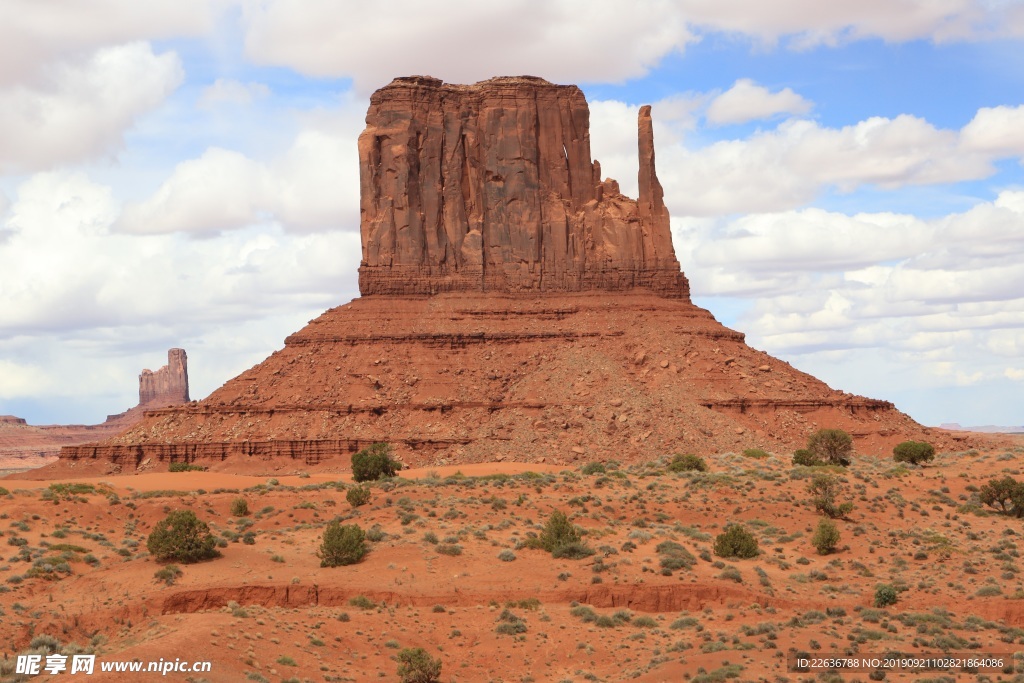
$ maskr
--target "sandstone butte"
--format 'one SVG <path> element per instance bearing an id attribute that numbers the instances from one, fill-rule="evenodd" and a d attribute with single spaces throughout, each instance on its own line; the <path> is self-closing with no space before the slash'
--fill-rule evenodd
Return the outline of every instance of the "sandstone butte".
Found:
<path id="1" fill-rule="evenodd" d="M 283 348 L 197 403 L 147 410 L 141 423 L 98 444 L 63 447 L 60 462 L 39 472 L 124 473 L 166 468 L 169 461 L 194 461 L 220 471 L 251 472 L 306 468 L 347 470 L 349 454 L 376 441 L 390 442 L 409 466 L 497 461 L 564 464 L 574 460 L 641 461 L 676 452 L 721 453 L 755 447 L 784 454 L 802 446 L 811 431 L 829 426 L 849 431 L 860 454 L 886 454 L 902 439 L 925 439 L 944 449 L 965 450 L 976 437 L 924 428 L 888 402 L 846 394 L 746 344 L 742 333 L 723 327 L 708 311 L 691 304 L 688 284 L 675 255 L 661 186 L 657 178 L 650 106 L 641 108 L 638 121 L 639 199 L 627 198 L 591 157 L 588 106 L 581 90 L 531 77 L 495 78 L 472 85 L 455 85 L 420 76 L 396 79 L 373 94 L 359 143 L 362 257 L 359 273 L 360 298 L 326 312 L 286 339 Z"/>
<path id="2" fill-rule="evenodd" d="M 139 404 L 125 412 L 108 416 L 104 422 L 96 425 L 30 425 L 22 418 L 0 415 L 0 470 L 34 468 L 54 462 L 63 446 L 92 442 L 119 434 L 141 420 L 146 409 L 167 407 L 189 402 L 187 366 L 187 355 L 184 349 L 173 348 L 168 351 L 168 364 L 155 371 L 144 369 L 139 376 Z"/>

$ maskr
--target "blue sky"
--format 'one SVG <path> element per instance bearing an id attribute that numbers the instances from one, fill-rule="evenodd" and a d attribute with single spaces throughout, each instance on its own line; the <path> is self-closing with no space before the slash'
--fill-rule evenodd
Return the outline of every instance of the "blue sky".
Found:
<path id="1" fill-rule="evenodd" d="M 763 349 L 841 389 L 892 401 L 923 423 L 1023 424 L 1024 365 L 1024 3 L 995 0 L 678 1 L 650 0 L 635 3 L 515 0 L 500 5 L 456 0 L 432 4 L 390 0 L 372 6 L 299 0 L 99 0 L 88 8 L 71 0 L 12 0 L 0 7 L 0 411 L 37 423 L 95 422 L 135 404 L 137 372 L 162 365 L 170 345 L 188 349 L 194 397 L 203 396 L 282 345 L 284 337 L 327 308 L 355 297 L 359 256 L 357 139 L 371 92 L 395 76 L 425 73 L 456 83 L 524 73 L 582 86 L 591 104 L 593 153 L 627 193 L 636 193 L 635 109 L 653 104 L 658 164 L 680 260 L 698 303 Z"/>

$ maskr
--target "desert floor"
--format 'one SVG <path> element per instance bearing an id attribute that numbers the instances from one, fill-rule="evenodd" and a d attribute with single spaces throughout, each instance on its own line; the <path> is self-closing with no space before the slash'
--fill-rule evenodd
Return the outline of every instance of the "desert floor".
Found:
<path id="1" fill-rule="evenodd" d="M 1018 544 L 1024 544 L 1022 520 L 980 506 L 977 490 L 994 477 L 1022 477 L 1023 445 L 1005 450 L 941 454 L 926 467 L 902 466 L 889 459 L 857 458 L 849 469 L 793 467 L 789 454 L 757 459 L 731 454 L 708 458 L 708 472 L 672 473 L 661 459 L 642 465 L 567 469 L 540 465 L 493 464 L 403 471 L 400 477 L 370 484 L 372 500 L 357 509 L 346 502 L 347 476 L 298 473 L 274 478 L 203 472 L 165 473 L 57 481 L 0 481 L 0 635 L 8 660 L 0 660 L 0 679 L 13 680 L 14 655 L 35 646 L 95 652 L 99 660 L 211 660 L 210 674 L 95 674 L 87 680 L 275 681 L 346 681 L 397 680 L 395 655 L 403 648 L 420 647 L 443 662 L 441 681 L 739 681 L 884 680 L 872 669 L 831 674 L 801 673 L 788 666 L 796 651 L 816 656 L 884 653 L 1002 655 L 1024 650 L 1024 579 Z M 170 583 L 154 575 L 165 566 L 148 555 L 145 542 L 154 524 L 174 509 L 192 509 L 224 543 L 218 559 L 183 566 Z M 820 556 L 810 542 L 821 516 L 809 502 L 808 480 L 822 470 L 840 478 L 853 512 L 836 522 L 842 537 L 835 552 Z M 324 525 L 336 518 L 370 532 L 370 552 L 360 564 L 322 569 L 317 554 Z M 594 554 L 581 560 L 554 559 L 550 553 L 524 546 L 556 509 L 568 513 Z M 760 554 L 752 559 L 717 558 L 713 538 L 733 522 L 744 524 L 759 540 Z M 890 671 L 884 681 L 1023 680 L 1016 672 Z M 872 606 L 879 583 L 897 587 L 898 603 L 881 609 Z M 246 499 L 249 515 L 231 515 L 232 501 Z M 75 680 L 67 672 L 29 680 Z M 666 540 L 683 546 L 673 563 Z"/>

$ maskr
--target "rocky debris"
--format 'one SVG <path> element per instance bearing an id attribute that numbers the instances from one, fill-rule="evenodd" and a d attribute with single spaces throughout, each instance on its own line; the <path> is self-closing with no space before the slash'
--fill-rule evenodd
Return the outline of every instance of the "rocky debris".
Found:
<path id="1" fill-rule="evenodd" d="M 362 253 L 359 277 L 361 294 L 433 294 L 449 291 L 513 292 L 562 292 L 648 288 L 662 296 L 687 299 L 690 293 L 672 246 L 668 212 L 655 168 L 650 106 L 641 109 L 638 124 L 640 200 L 623 197 L 615 180 L 600 178 L 600 164 L 590 156 L 589 108 L 580 88 L 553 84 L 536 77 L 495 78 L 472 85 L 447 84 L 430 77 L 416 76 L 396 79 L 372 95 L 365 129 L 359 139 Z"/>
<path id="2" fill-rule="evenodd" d="M 351 452 L 376 441 L 390 442 L 411 467 L 491 461 L 532 462 L 538 457 L 637 462 L 680 451 L 708 455 L 756 446 L 777 454 L 803 447 L 813 425 L 842 428 L 853 434 L 859 454 L 889 454 L 894 444 L 909 438 L 964 448 L 938 435 L 925 435 L 920 427 L 890 403 L 844 394 L 785 364 L 774 364 L 769 385 L 751 392 L 751 382 L 723 369 L 721 356 L 736 358 L 734 365 L 756 369 L 765 356 L 746 345 L 743 336 L 720 325 L 705 309 L 640 290 L 629 293 L 581 293 L 520 297 L 477 293 L 441 294 L 430 297 L 364 297 L 325 313 L 288 339 L 285 347 L 198 403 L 147 411 L 143 423 L 101 444 L 63 449 L 64 462 L 108 462 L 121 472 L 133 472 L 147 457 L 156 471 L 177 460 L 196 461 L 220 471 L 274 471 L 277 467 L 347 468 Z M 680 358 L 697 349 L 705 350 L 677 373 L 660 370 L 659 358 Z M 386 379 L 378 390 L 362 379 L 368 372 L 389 379 L 397 374 L 421 378 L 414 386 Z M 558 318 L 532 314 L 557 306 L 575 311 Z M 495 398 L 488 375 L 502 377 L 501 397 Z M 638 349 L 648 347 L 643 366 L 633 364 Z M 480 319 L 488 319 L 486 334 L 478 329 Z"/>
<path id="3" fill-rule="evenodd" d="M 168 350 L 168 364 L 155 371 L 144 369 L 139 376 L 139 407 L 147 408 L 154 407 L 163 407 L 190 402 L 187 369 L 187 355 L 184 349 L 173 348 Z"/>

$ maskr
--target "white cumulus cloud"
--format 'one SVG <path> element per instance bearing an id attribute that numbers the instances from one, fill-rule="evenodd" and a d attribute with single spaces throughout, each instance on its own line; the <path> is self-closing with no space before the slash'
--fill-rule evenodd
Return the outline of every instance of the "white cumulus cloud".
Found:
<path id="1" fill-rule="evenodd" d="M 812 103 L 788 88 L 773 92 L 749 79 L 739 79 L 730 89 L 714 98 L 708 106 L 705 116 L 708 122 L 715 125 L 737 124 L 759 119 L 769 118 L 781 114 L 804 114 L 810 111 Z"/>
<path id="2" fill-rule="evenodd" d="M 143 2 L 126 2 L 122 0 L 44 0 L 4 0 L 0 5 L 0 87 L 17 83 L 32 85 L 37 79 L 45 83 L 47 79 L 43 71 L 56 63 L 77 61 L 101 48 L 118 44 L 196 35 L 209 31 L 226 3 L 219 0 L 147 0 Z"/>
<path id="3" fill-rule="evenodd" d="M 880 39 L 892 42 L 973 40 L 1021 34 L 1021 16 L 1014 4 L 969 0 L 781 0 L 753 4 L 747 0 L 635 0 L 626 11 L 622 4 L 608 0 L 552 0 L 542 3 L 520 0 L 498 3 L 452 0 L 440 11 L 437 5 L 410 0 L 383 0 L 374 4 L 266 0 L 242 4 L 246 52 L 255 63 L 287 66 L 307 75 L 353 78 L 360 92 L 380 87 L 397 75 L 429 74 L 454 82 L 471 82 L 492 76 L 528 73 L 561 82 L 619 82 L 644 75 L 670 53 L 682 51 L 705 34 L 720 33 L 746 37 L 762 45 L 784 44 L 796 48 L 839 44 L 857 40 Z"/>
<path id="4" fill-rule="evenodd" d="M 255 101 L 268 97 L 271 93 L 270 89 L 266 84 L 255 82 L 243 83 L 233 79 L 217 78 L 214 83 L 203 89 L 197 103 L 200 108 L 210 108 L 220 105 L 248 105 Z"/>
<path id="5" fill-rule="evenodd" d="M 348 99 L 338 110 L 308 113 L 302 129 L 280 157 L 262 160 L 253 159 L 239 152 L 215 147 L 208 148 L 200 157 L 179 162 L 157 191 L 144 200 L 126 204 L 115 225 L 116 231 L 137 234 L 162 234 L 178 232 L 202 236 L 238 229 L 262 222 L 279 222 L 289 230 L 303 232 L 341 229 L 358 231 L 359 191 L 358 164 L 355 143 L 363 124 L 361 111 L 364 106 Z"/>
<path id="6" fill-rule="evenodd" d="M 270 0 L 244 5 L 247 56 L 257 63 L 289 66 L 307 75 L 352 77 L 360 91 L 374 90 L 400 75 L 429 74 L 451 82 L 472 82 L 493 76 L 531 74 L 559 82 L 621 81 L 643 75 L 667 55 L 694 40 L 681 14 L 670 0 L 639 0 L 625 12 L 619 3 L 602 0 L 596 2 L 511 0 L 499 3 L 453 0 L 441 7 L 411 0 L 385 0 L 375 3 L 311 3 L 300 0 Z"/>
<path id="7" fill-rule="evenodd" d="M 172 51 L 156 55 L 147 43 L 132 43 L 125 45 L 101 48 L 82 61 L 53 63 L 47 66 L 38 82 L 30 85 L 18 84 L 0 88 L 0 173 L 21 172 L 45 169 L 60 164 L 86 160 L 111 152 L 121 144 L 123 132 L 141 115 L 155 108 L 182 82 L 184 75 L 180 60 Z"/>

